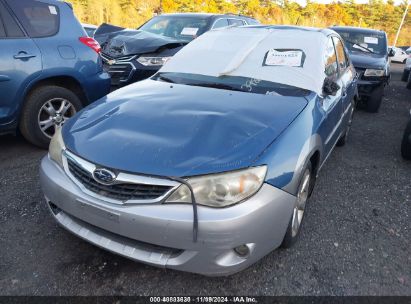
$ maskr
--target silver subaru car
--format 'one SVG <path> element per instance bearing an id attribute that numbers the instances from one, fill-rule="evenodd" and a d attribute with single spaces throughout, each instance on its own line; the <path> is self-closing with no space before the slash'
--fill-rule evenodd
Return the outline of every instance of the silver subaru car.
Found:
<path id="1" fill-rule="evenodd" d="M 345 52 L 342 40 L 335 31 L 292 27 L 265 27 L 228 28 L 207 32 L 182 49 L 151 78 L 128 86 L 114 92 L 81 111 L 57 131 L 51 142 L 48 156 L 42 160 L 40 176 L 43 190 L 52 214 L 59 224 L 74 234 L 95 245 L 128 258 L 156 266 L 215 276 L 235 273 L 251 265 L 279 246 L 290 247 L 298 239 L 307 204 L 318 172 L 336 145 L 345 145 L 351 124 L 356 86 L 355 70 Z"/>

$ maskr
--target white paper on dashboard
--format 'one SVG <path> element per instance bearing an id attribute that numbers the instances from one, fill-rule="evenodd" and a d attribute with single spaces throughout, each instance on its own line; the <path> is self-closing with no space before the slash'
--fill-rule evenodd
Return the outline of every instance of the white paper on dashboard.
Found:
<path id="1" fill-rule="evenodd" d="M 378 44 L 378 38 L 374 37 L 364 37 L 364 42 L 368 44 Z"/>
<path id="2" fill-rule="evenodd" d="M 57 15 L 57 11 L 55 6 L 51 6 L 50 4 L 49 9 L 50 13 L 54 15 Z"/>
<path id="3" fill-rule="evenodd" d="M 181 31 L 181 35 L 195 36 L 197 33 L 199 29 L 198 28 L 186 27 Z"/>
<path id="4" fill-rule="evenodd" d="M 269 50 L 266 56 L 264 63 L 264 65 L 271 66 L 282 66 L 297 67 L 301 67 L 302 65 L 302 58 L 303 52 L 299 50 L 279 51 L 275 49 L 270 49 L 272 50 Z"/>

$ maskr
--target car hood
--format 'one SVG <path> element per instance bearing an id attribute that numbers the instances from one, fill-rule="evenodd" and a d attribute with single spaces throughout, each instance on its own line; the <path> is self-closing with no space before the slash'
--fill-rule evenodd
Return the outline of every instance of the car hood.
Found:
<path id="1" fill-rule="evenodd" d="M 351 52 L 350 55 L 351 60 L 355 68 L 363 68 L 384 69 L 386 65 L 388 59 L 384 56 L 376 54 L 361 52 Z"/>
<path id="2" fill-rule="evenodd" d="M 68 150 L 85 159 L 105 167 L 130 172 L 162 176 L 187 176 L 227 171 L 251 166 L 265 148 L 277 138 L 306 106 L 307 100 L 303 97 L 289 97 L 255 94 L 216 89 L 170 84 L 152 80 L 146 80 L 126 87 L 111 94 L 81 111 L 66 123 L 63 129 L 63 139 Z"/>
<path id="3" fill-rule="evenodd" d="M 181 41 L 171 38 L 143 31 L 139 30 L 126 29 L 107 24 L 102 24 L 95 32 L 94 37 L 101 45 L 103 53 L 113 58 L 120 58 L 125 56 L 156 52 L 162 49 L 171 49 L 180 47 L 185 45 L 188 41 Z"/>

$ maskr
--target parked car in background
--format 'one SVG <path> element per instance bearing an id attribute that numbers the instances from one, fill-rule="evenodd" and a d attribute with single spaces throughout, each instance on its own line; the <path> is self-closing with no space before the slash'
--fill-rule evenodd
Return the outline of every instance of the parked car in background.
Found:
<path id="1" fill-rule="evenodd" d="M 411 160 L 411 110 L 410 113 L 410 118 L 404 132 L 401 147 L 401 153 L 403 158 L 409 160 Z"/>
<path id="2" fill-rule="evenodd" d="M 403 73 L 401 79 L 401 80 L 406 82 L 407 83 L 406 86 L 408 89 L 411 89 L 411 72 L 410 74 L 411 68 L 411 54 L 409 54 L 405 64 Z"/>
<path id="3" fill-rule="evenodd" d="M 381 104 L 384 92 L 384 87 L 388 84 L 390 77 L 390 67 L 389 58 L 395 54 L 392 50 L 389 54 L 386 33 L 382 31 L 355 27 L 336 26 L 331 28 L 341 35 L 344 40 L 352 61 L 358 74 L 359 79 L 358 86 L 360 101 L 367 111 L 372 112 L 378 112 Z"/>
<path id="4" fill-rule="evenodd" d="M 84 29 L 89 37 L 93 37 L 95 32 L 98 27 L 98 26 L 90 24 L 86 24 L 82 23 L 82 25 Z"/>
<path id="5" fill-rule="evenodd" d="M 406 59 L 407 59 L 408 55 L 405 51 L 400 48 L 394 47 L 389 47 L 389 51 L 392 50 L 393 50 L 394 53 L 392 57 L 391 56 L 391 61 L 394 62 L 405 63 Z"/>
<path id="6" fill-rule="evenodd" d="M 153 265 L 208 275 L 228 275 L 248 267 L 279 246 L 290 247 L 298 238 L 308 201 L 318 173 L 335 146 L 346 143 L 353 115 L 356 86 L 355 70 L 345 51 L 342 39 L 334 31 L 286 26 L 256 26 L 227 28 L 208 32 L 184 47 L 152 78 L 122 88 L 101 99 L 70 120 L 53 138 L 48 155 L 42 160 L 40 177 L 43 190 L 52 214 L 63 227 L 91 243 L 126 257 Z"/>
<path id="7" fill-rule="evenodd" d="M 74 15 L 71 7 L 65 2 L 46 0 L 37 1 L 31 0 L 0 0 L 0 91 L 2 95 L 0 99 L 0 133 L 6 133 L 15 132 L 18 128 L 26 139 L 37 146 L 46 148 L 57 127 L 63 124 L 85 105 L 107 94 L 110 88 L 110 76 L 103 71 L 99 44 L 93 39 L 88 37 Z"/>
<path id="8" fill-rule="evenodd" d="M 195 38 L 212 29 L 231 26 L 237 26 L 259 24 L 255 19 L 241 15 L 227 14 L 182 13 L 178 14 L 165 14 L 156 16 L 144 24 L 136 30 L 127 29 L 105 24 L 99 27 L 95 34 L 95 39 L 102 45 L 102 55 L 104 62 L 105 69 L 111 75 L 112 81 L 112 85 L 117 86 L 126 85 L 149 77 L 159 70 L 164 63 L 168 60 L 184 46 Z"/>

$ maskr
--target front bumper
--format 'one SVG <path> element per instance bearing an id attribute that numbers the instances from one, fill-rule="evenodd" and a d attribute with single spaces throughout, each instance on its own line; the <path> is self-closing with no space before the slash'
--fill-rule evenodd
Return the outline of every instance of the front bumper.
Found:
<path id="1" fill-rule="evenodd" d="M 119 205 L 107 203 L 85 193 L 69 179 L 63 170 L 46 156 L 41 163 L 40 176 L 42 188 L 53 215 L 60 225 L 80 237 L 98 246 L 115 253 L 151 265 L 214 276 L 231 274 L 240 271 L 256 262 L 281 244 L 289 221 L 296 198 L 290 194 L 266 184 L 255 195 L 244 202 L 231 207 L 218 209 L 201 206 L 198 207 L 199 231 L 197 242 L 193 242 L 192 228 L 193 220 L 192 206 L 188 204 L 149 204 Z M 240 256 L 232 249 L 247 243 L 250 251 L 246 257 Z"/>
<path id="2" fill-rule="evenodd" d="M 373 78 L 369 77 L 372 79 L 362 79 L 358 80 L 358 92 L 360 96 L 370 96 L 373 92 L 376 89 L 387 84 L 389 79 L 388 77 L 378 77 L 380 78 L 374 77 Z"/>
<path id="3" fill-rule="evenodd" d="M 91 103 L 105 96 L 110 93 L 110 89 L 111 79 L 109 74 L 105 72 L 102 72 L 90 77 L 87 77 L 83 83 L 83 88 L 84 88 L 88 98 L 89 103 Z"/>

